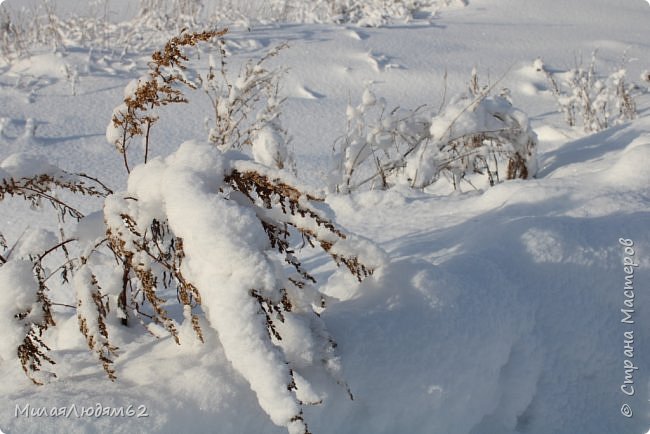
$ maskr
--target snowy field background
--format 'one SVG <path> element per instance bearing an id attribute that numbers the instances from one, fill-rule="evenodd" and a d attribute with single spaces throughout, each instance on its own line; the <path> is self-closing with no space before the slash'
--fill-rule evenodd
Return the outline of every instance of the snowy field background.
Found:
<path id="1" fill-rule="evenodd" d="M 279 90 L 286 98 L 281 117 L 289 133 L 299 182 L 324 194 L 334 220 L 345 229 L 375 242 L 390 258 L 362 283 L 339 271 L 323 252 L 307 249 L 304 264 L 330 299 L 321 319 L 337 343 L 343 377 L 354 397 L 351 401 L 345 388 L 317 369 L 305 369 L 321 405 L 304 406 L 304 418 L 312 433 L 432 433 L 449 434 L 646 433 L 650 428 L 650 84 L 650 5 L 644 0 L 535 0 L 472 0 L 455 2 L 377 27 L 330 23 L 286 23 L 239 19 L 225 37 L 232 69 L 283 41 L 289 45 L 269 64 L 288 68 Z M 0 329 L 0 430 L 9 433 L 175 433 L 284 433 L 259 405 L 257 395 L 224 351 L 218 332 L 203 326 L 205 344 L 197 341 L 188 322 L 180 324 L 181 346 L 160 327 L 158 340 L 136 322 L 127 328 L 112 323 L 117 381 L 111 382 L 87 347 L 73 309 L 55 308 L 56 325 L 45 333 L 58 378 L 36 387 L 23 373 L 10 346 L 9 329 Z M 527 113 L 539 141 L 537 174 L 533 179 L 504 181 L 492 187 L 464 185 L 456 192 L 443 180 L 424 190 L 399 185 L 391 189 L 341 193 L 325 192 L 333 162 L 332 146 L 346 129 L 346 107 L 359 104 L 366 87 L 391 106 L 439 108 L 444 96 L 466 91 L 473 69 L 498 92 L 506 87 L 515 106 Z M 107 47 L 70 46 L 56 52 L 44 46 L 29 47 L 29 56 L 0 62 L 0 173 L 13 173 L 18 152 L 40 157 L 69 172 L 91 173 L 115 191 L 125 190 L 127 178 L 120 155 L 106 139 L 106 127 L 129 82 L 145 74 L 150 53 L 161 45 L 152 43 L 148 50 L 120 52 Z M 559 74 L 589 60 L 597 48 L 597 71 L 606 76 L 623 67 L 635 89 L 637 118 L 595 133 L 567 125 L 543 73 L 535 68 L 536 58 Z M 152 134 L 152 157 L 171 155 L 184 141 L 207 139 L 204 121 L 210 103 L 199 91 L 186 93 L 191 103 L 164 108 Z M 5 197 L 0 208 L 0 231 L 18 254 L 41 241 L 29 236 L 38 228 L 57 229 L 57 222 L 46 207 L 37 211 L 20 199 Z M 105 407 L 145 406 L 148 417 L 26 417 L 22 408 Z M 139 11 L 135 1 L 111 0 L 91 4 L 113 22 L 129 19 Z M 56 10 L 62 17 L 85 13 L 86 3 L 58 0 Z M 6 0 L 2 5 L 28 18 L 35 1 Z M 624 257 L 633 262 L 633 298 L 625 292 Z M 100 199 L 78 202 L 84 215 L 100 210 Z M 12 281 L 2 276 L 0 294 L 16 296 Z M 52 298 L 66 304 L 75 297 L 64 286 Z M 176 305 L 169 311 L 180 323 L 184 314 Z M 217 2 L 205 2 L 206 18 Z M 195 63 L 205 68 L 207 52 Z"/>

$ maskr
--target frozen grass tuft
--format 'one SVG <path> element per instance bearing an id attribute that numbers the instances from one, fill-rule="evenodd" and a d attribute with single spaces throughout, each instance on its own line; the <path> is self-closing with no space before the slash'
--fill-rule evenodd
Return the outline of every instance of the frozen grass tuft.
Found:
<path id="1" fill-rule="evenodd" d="M 587 67 L 579 65 L 572 69 L 563 73 L 554 72 L 545 65 L 541 59 L 537 59 L 534 64 L 536 70 L 544 74 L 557 101 L 560 111 L 564 113 L 567 124 L 572 127 L 581 125 L 586 132 L 596 132 L 635 118 L 637 113 L 633 94 L 635 86 L 627 82 L 626 71 L 624 67 L 619 68 L 608 76 L 602 76 L 596 71 L 597 51 L 594 51 L 590 62 Z"/>
<path id="2" fill-rule="evenodd" d="M 424 188 L 445 177 L 457 191 L 463 182 L 473 186 L 472 179 L 483 175 L 491 186 L 509 179 L 526 179 L 535 175 L 537 169 L 536 156 L 537 139 L 526 114 L 513 106 L 506 89 L 498 95 L 490 95 L 492 87 L 479 85 L 477 72 L 473 71 L 468 93 L 455 96 L 443 103 L 437 114 L 424 106 L 411 111 L 398 107 L 388 110 L 384 98 L 377 98 L 369 88 L 365 90 L 359 105 L 347 108 L 347 130 L 335 144 L 334 167 L 330 175 L 331 190 L 346 193 L 366 187 L 385 189 L 397 184 L 404 184 L 414 188 Z"/>

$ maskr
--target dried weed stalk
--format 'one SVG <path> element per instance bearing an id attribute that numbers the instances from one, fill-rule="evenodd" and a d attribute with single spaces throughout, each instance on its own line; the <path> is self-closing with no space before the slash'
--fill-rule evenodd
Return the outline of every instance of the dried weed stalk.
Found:
<path id="1" fill-rule="evenodd" d="M 285 256 L 286 262 L 293 266 L 304 279 L 303 284 L 308 281 L 315 282 L 314 278 L 302 268 L 301 264 L 294 255 L 295 251 L 289 248 L 289 239 L 291 234 L 286 227 L 293 227 L 302 236 L 303 240 L 313 247 L 316 241 L 323 250 L 329 254 L 338 265 L 343 264 L 360 281 L 372 274 L 373 270 L 360 263 L 356 256 L 348 257 L 334 252 L 332 248 L 338 240 L 344 240 L 348 237 L 329 220 L 325 218 L 309 204 L 309 201 L 322 201 L 323 199 L 302 192 L 296 188 L 283 182 L 254 171 L 241 172 L 234 169 L 225 179 L 234 189 L 244 194 L 251 202 L 262 208 L 258 214 L 272 247 Z M 264 213 L 264 209 L 269 210 L 278 209 L 281 213 Z"/>
<path id="2" fill-rule="evenodd" d="M 97 280 L 96 276 L 87 270 L 83 270 L 86 271 L 80 278 L 76 279 L 77 287 L 77 316 L 80 330 L 86 339 L 89 350 L 96 353 L 98 358 L 101 363 L 104 370 L 111 381 L 116 379 L 115 371 L 113 367 L 113 359 L 117 354 L 117 348 L 110 343 L 106 320 L 110 309 L 110 305 Z"/>
<path id="3" fill-rule="evenodd" d="M 47 293 L 49 289 L 46 285 L 46 278 L 42 263 L 42 257 L 34 259 L 34 264 L 33 269 L 35 278 L 38 283 L 38 288 L 36 292 L 36 305 L 40 308 L 41 312 L 24 311 L 16 315 L 16 319 L 24 323 L 27 332 L 22 343 L 17 349 L 17 355 L 23 370 L 29 379 L 36 385 L 41 385 L 44 383 L 36 377 L 40 373 L 43 363 L 55 364 L 54 360 L 48 356 L 48 352 L 51 348 L 43 341 L 43 333 L 51 326 L 56 326 L 52 314 L 52 305 Z"/>
<path id="4" fill-rule="evenodd" d="M 129 311 L 140 317 L 144 316 L 164 327 L 179 345 L 180 343 L 176 323 L 170 318 L 164 304 L 168 301 L 159 295 L 160 288 L 168 289 L 175 286 L 178 302 L 194 310 L 201 304 L 201 297 L 197 288 L 183 275 L 181 266 L 185 256 L 182 239 L 173 235 L 169 229 L 168 224 L 154 219 L 145 232 L 140 233 L 136 220 L 127 214 L 121 214 L 123 225 L 115 226 L 107 223 L 107 236 L 108 246 L 123 269 L 122 289 L 120 295 L 120 308 L 123 314 L 122 321 L 126 326 Z M 191 319 L 193 327 L 199 340 L 203 341 L 203 335 L 198 323 L 198 317 L 193 313 Z M 150 314 L 143 311 L 145 304 L 149 306 Z"/>
<path id="5" fill-rule="evenodd" d="M 84 216 L 78 209 L 51 193 L 56 188 L 85 196 L 105 196 L 111 191 L 104 185 L 97 182 L 100 186 L 89 185 L 85 179 L 94 180 L 82 174 L 72 176 L 64 174 L 38 174 L 33 176 L 16 179 L 12 177 L 0 179 L 0 202 L 8 196 L 21 197 L 29 202 L 32 207 L 39 207 L 43 201 L 48 202 L 64 219 L 67 215 L 78 220 Z"/>
<path id="6" fill-rule="evenodd" d="M 289 45 L 281 44 L 273 48 L 256 61 L 249 61 L 242 68 L 234 80 L 228 69 L 225 40 L 219 39 L 218 44 L 220 59 L 219 66 L 212 58 L 206 77 L 199 77 L 201 87 L 210 100 L 213 110 L 213 119 L 206 119 L 206 123 L 210 124 L 208 140 L 222 150 L 242 149 L 253 144 L 255 137 L 265 126 L 270 125 L 280 116 L 280 106 L 284 100 L 278 97 L 278 87 L 284 69 L 269 69 L 265 66 L 271 58 L 275 57 Z M 279 128 L 277 129 L 286 136 L 286 132 Z"/>
<path id="7" fill-rule="evenodd" d="M 62 270 L 61 276 L 65 282 L 74 266 L 74 260 L 68 257 L 66 245 L 76 240 L 66 238 L 40 254 L 31 254 L 28 259 L 33 265 L 34 278 L 37 284 L 35 306 L 39 306 L 40 312 L 35 312 L 34 308 L 16 315 L 16 320 L 23 322 L 27 332 L 22 344 L 17 349 L 18 358 L 26 375 L 36 384 L 43 384 L 37 377 L 43 362 L 54 363 L 47 353 L 50 349 L 43 339 L 43 333 L 51 326 L 55 325 L 52 313 L 52 304 L 48 296 L 49 288 L 46 283 L 54 273 L 44 263 L 46 258 L 53 252 L 62 251 L 67 259 L 63 264 L 56 267 L 55 271 Z M 41 207 L 45 201 L 52 206 L 61 222 L 67 215 L 79 221 L 84 216 L 79 210 L 57 195 L 57 189 L 86 197 L 104 197 L 112 192 L 102 183 L 84 174 L 70 174 L 58 169 L 50 172 L 21 177 L 5 176 L 0 182 L 0 201 L 10 197 L 19 197 L 29 202 L 32 207 Z M 10 256 L 12 249 L 8 254 L 0 257 L 0 262 L 4 264 L 15 259 Z M 7 247 L 6 240 L 2 237 L 0 245 Z"/>
<path id="8" fill-rule="evenodd" d="M 130 172 L 128 160 L 128 148 L 133 138 L 137 136 L 144 136 L 144 163 L 148 160 L 151 127 L 159 118 L 152 111 L 159 107 L 175 103 L 187 103 L 188 101 L 180 90 L 175 87 L 181 83 L 193 89 L 197 86 L 185 77 L 183 72 L 187 69 L 184 63 L 189 59 L 182 49 L 195 46 L 201 42 L 206 42 L 223 36 L 228 30 L 224 29 L 192 33 L 183 33 L 170 39 L 165 45 L 163 50 L 155 51 L 149 64 L 150 71 L 148 77 L 139 80 L 130 94 L 126 96 L 123 103 L 114 110 L 112 120 L 106 135 L 122 156 L 126 170 Z"/>

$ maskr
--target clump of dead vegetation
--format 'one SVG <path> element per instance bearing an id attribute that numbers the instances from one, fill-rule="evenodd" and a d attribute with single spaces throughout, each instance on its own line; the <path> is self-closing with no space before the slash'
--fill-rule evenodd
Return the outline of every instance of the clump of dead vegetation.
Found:
<path id="1" fill-rule="evenodd" d="M 279 51 L 274 49 L 257 61 L 250 61 L 230 83 L 223 55 L 219 74 L 211 67 L 206 77 L 200 77 L 188 65 L 190 58 L 186 50 L 199 44 L 224 39 L 225 29 L 194 33 L 182 32 L 153 54 L 148 75 L 128 86 L 123 103 L 114 110 L 106 136 L 120 154 L 129 177 L 128 190 L 115 192 L 96 178 L 83 174 L 69 174 L 51 166 L 33 165 L 33 175 L 14 178 L 1 172 L 0 201 L 8 196 L 22 197 L 36 207 L 49 203 L 57 212 L 59 224 L 68 216 L 78 221 L 74 237 L 66 237 L 62 225 L 58 240 L 40 253 L 1 256 L 0 279 L 18 280 L 22 291 L 27 288 L 33 300 L 12 313 L 11 327 L 20 326 L 24 337 L 16 351 L 24 372 L 38 385 L 48 380 L 42 364 L 55 362 L 44 332 L 55 325 L 56 309 L 73 309 L 89 350 L 96 355 L 109 380 L 117 380 L 119 348 L 115 343 L 116 327 L 139 327 L 158 338 L 169 337 L 179 345 L 185 336 L 180 330 L 192 329 L 197 340 L 204 343 L 208 327 L 218 334 L 228 359 L 258 394 L 260 404 L 274 422 L 294 432 L 309 433 L 301 408 L 322 403 L 323 397 L 308 392 L 305 366 L 318 365 L 352 395 L 343 378 L 335 341 L 319 318 L 328 298 L 318 290 L 316 278 L 302 265 L 300 245 L 321 249 L 359 281 L 371 276 L 384 260 L 383 253 L 371 243 L 344 231 L 329 216 L 322 197 L 301 185 L 294 176 L 279 117 L 281 99 L 278 94 L 279 71 L 265 69 L 263 63 Z M 167 105 L 190 102 L 182 90 L 202 87 L 212 98 L 217 124 L 207 143 L 187 142 L 166 158 L 151 158 L 148 151 L 155 141 L 150 132 L 160 118 L 155 110 Z M 70 303 L 51 303 L 51 277 L 61 271 L 61 285 L 73 288 L 75 300 Z M 101 202 L 101 209 L 90 217 L 73 205 L 85 196 Z M 136 165 L 128 149 L 135 139 L 144 138 L 144 152 Z M 292 408 L 279 412 L 268 399 L 285 401 Z M 174 303 L 180 306 L 182 318 L 169 312 Z M 261 380 L 252 364 L 270 376 Z M 217 258 L 207 266 L 196 265 L 211 257 Z M 297 334 L 304 336 L 298 343 L 290 338 Z M 243 350 L 232 342 L 247 342 Z M 233 273 L 241 276 L 236 280 L 228 280 Z M 59 196 L 58 191 L 65 190 L 70 196 Z M 238 220 L 250 221 L 243 228 Z"/>
<path id="2" fill-rule="evenodd" d="M 386 189 L 397 184 L 404 184 L 414 188 L 425 188 L 443 179 L 448 179 L 456 191 L 463 182 L 471 185 L 483 176 L 491 186 L 510 179 L 526 179 L 535 175 L 537 139 L 525 113 L 513 106 L 506 89 L 493 96 L 493 86 L 481 86 L 475 69 L 467 92 L 444 100 L 436 113 L 425 105 L 412 110 L 397 107 L 389 110 L 384 99 L 376 97 L 370 88 L 366 89 L 359 105 L 347 108 L 347 130 L 334 146 L 334 168 L 331 173 L 331 187 L 334 191 L 347 193 L 362 188 L 375 188 Z"/>
<path id="3" fill-rule="evenodd" d="M 596 132 L 635 118 L 637 113 L 636 104 L 634 96 L 635 86 L 627 81 L 627 74 L 624 67 L 625 58 L 619 68 L 607 76 L 600 75 L 596 69 L 597 59 L 597 51 L 593 51 L 589 65 L 585 67 L 581 62 L 574 68 L 564 72 L 556 71 L 546 66 L 540 58 L 533 63 L 536 70 L 545 75 L 551 91 L 555 97 L 560 111 L 564 114 L 567 124 L 572 127 L 581 125 L 586 132 Z"/>

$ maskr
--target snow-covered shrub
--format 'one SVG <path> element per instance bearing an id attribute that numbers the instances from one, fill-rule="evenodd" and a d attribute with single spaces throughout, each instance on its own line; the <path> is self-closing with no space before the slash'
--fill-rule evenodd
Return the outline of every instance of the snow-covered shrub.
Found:
<path id="1" fill-rule="evenodd" d="M 299 242 L 321 250 L 360 282 L 385 263 L 385 254 L 371 242 L 343 231 L 333 222 L 322 197 L 300 184 L 290 170 L 278 163 L 275 139 L 259 135 L 257 139 L 220 147 L 211 142 L 186 142 L 166 158 L 142 159 L 142 163 L 132 168 L 124 161 L 130 176 L 123 191 L 113 192 L 91 176 L 69 174 L 46 164 L 23 164 L 18 157 L 0 164 L 0 201 L 8 195 L 22 196 L 37 207 L 43 200 L 53 205 L 62 217 L 71 216 L 79 220 L 72 238 L 57 240 L 51 233 L 39 247 L 0 257 L 0 285 L 12 288 L 11 298 L 0 301 L 0 324 L 11 333 L 1 345 L 0 363 L 13 349 L 28 376 L 37 384 L 45 381 L 38 376 L 42 362 L 54 363 L 42 332 L 56 324 L 48 280 L 58 271 L 62 271 L 63 283 L 73 288 L 74 300 L 63 305 L 75 309 L 80 332 L 112 381 L 118 379 L 114 363 L 118 350 L 111 339 L 116 326 L 140 327 L 158 337 L 169 336 L 178 344 L 188 336 L 180 330 L 192 330 L 201 342 L 208 326 L 215 330 L 227 358 L 256 394 L 260 405 L 274 423 L 294 433 L 309 433 L 302 406 L 321 404 L 325 397 L 310 384 L 310 375 L 323 370 L 347 390 L 335 344 L 319 314 L 326 306 L 326 296 L 318 290 L 315 277 L 301 264 Z M 109 137 L 122 153 L 130 139 L 148 134 L 156 118 L 149 111 L 167 102 L 187 101 L 178 85 L 194 86 L 183 49 L 222 35 L 221 31 L 181 34 L 153 56 L 152 74 L 130 85 L 125 93 L 130 101 L 117 110 L 110 122 L 120 134 L 109 128 Z M 86 216 L 58 197 L 56 189 L 104 198 L 102 209 Z M 266 124 L 260 133 L 273 135 L 279 98 L 266 104 L 260 113 Z M 182 309 L 182 318 L 169 313 L 175 298 Z M 52 257 L 52 252 L 61 252 L 63 264 Z"/>
<path id="2" fill-rule="evenodd" d="M 6 62 L 10 62 L 16 59 L 26 56 L 28 53 L 24 38 L 24 31 L 21 25 L 17 24 L 15 16 L 11 15 L 4 5 L 0 5 L 0 55 Z"/>
<path id="3" fill-rule="evenodd" d="M 302 369 L 318 362 L 340 383 L 342 379 L 334 345 L 317 313 L 325 307 L 325 297 L 315 288 L 316 279 L 303 268 L 291 241 L 297 237 L 326 251 L 337 264 L 343 265 L 361 281 L 383 262 L 383 254 L 372 245 L 343 232 L 313 202 L 322 200 L 302 187 L 286 168 L 287 155 L 278 118 L 277 72 L 266 72 L 261 63 L 275 51 L 256 63 L 247 63 L 238 78 L 231 85 L 222 56 L 221 74 L 215 73 L 213 64 L 206 79 L 194 75 L 181 64 L 187 59 L 180 49 L 222 34 L 218 33 L 186 34 L 169 42 L 162 53 L 155 55 L 151 79 L 132 85 L 133 95 L 151 98 L 142 104 L 127 102 L 117 109 L 106 134 L 123 154 L 125 139 L 148 134 L 152 121 L 148 108 L 160 106 L 155 101 L 173 96 L 174 102 L 186 101 L 179 90 L 161 93 L 159 84 L 181 83 L 195 89 L 200 82 L 211 97 L 218 122 L 208 143 L 187 142 L 167 158 L 147 161 L 130 172 L 127 191 L 107 197 L 104 208 L 106 243 L 123 269 L 122 287 L 117 298 L 121 317 L 125 322 L 131 315 L 143 321 L 142 306 L 148 306 L 148 318 L 162 325 L 178 343 L 178 323 L 167 314 L 160 288 L 175 287 L 178 299 L 199 339 L 203 338 L 196 311 L 201 309 L 212 327 L 217 331 L 226 355 L 256 393 L 260 404 L 276 424 L 288 427 L 291 432 L 307 432 L 300 406 L 318 403 L 323 399 L 311 389 Z M 86 300 L 97 300 L 98 283 L 92 268 L 76 279 Z M 97 319 L 95 339 L 89 342 L 105 364 L 111 354 L 111 346 Z M 252 123 L 245 123 L 258 102 L 264 103 Z M 101 320 L 107 309 L 95 303 Z M 241 152 L 251 146 L 253 159 Z M 114 373 L 104 364 L 110 377 Z"/>
<path id="4" fill-rule="evenodd" d="M 280 120 L 282 99 L 278 95 L 278 88 L 283 69 L 266 69 L 265 62 L 276 55 L 285 45 L 275 47 L 257 61 L 248 61 L 236 76 L 232 77 L 227 67 L 224 35 L 226 31 L 208 31 L 198 33 L 183 33 L 170 39 L 162 50 L 156 51 L 152 56 L 149 74 L 131 82 L 126 88 L 124 102 L 115 108 L 106 132 L 108 141 L 114 145 L 123 158 L 125 168 L 129 171 L 129 147 L 134 137 L 144 136 L 144 163 L 148 161 L 151 128 L 158 119 L 157 108 L 171 104 L 188 102 L 178 87 L 184 85 L 191 89 L 202 89 L 210 100 L 213 110 L 212 116 L 206 116 L 206 125 L 209 131 L 207 139 L 222 151 L 252 147 L 253 155 L 258 161 L 281 168 L 291 168 L 293 163 L 287 148 L 289 141 L 288 135 Z M 208 72 L 203 75 L 185 65 L 190 58 L 181 51 L 213 39 L 217 40 L 220 56 L 219 66 L 213 55 L 209 56 L 210 62 Z"/>
<path id="5" fill-rule="evenodd" d="M 39 26 L 33 27 L 36 29 L 40 29 L 40 36 L 44 42 L 49 41 L 52 51 L 56 51 L 65 49 L 64 42 L 64 37 L 62 28 L 64 24 L 56 13 L 55 6 L 50 0 L 43 0 L 43 6 L 45 11 L 44 20 Z"/>
<path id="6" fill-rule="evenodd" d="M 68 26 L 57 14 L 55 5 L 49 0 L 44 0 L 35 7 L 33 7 L 27 16 L 24 9 L 18 12 L 0 6 L 3 18 L 0 18 L 0 24 L 3 30 L 3 39 L 8 37 L 13 40 L 14 48 L 18 43 L 23 47 L 20 51 L 26 53 L 24 46 L 39 46 L 48 47 L 53 51 L 61 51 L 65 50 L 65 32 Z M 5 25 L 8 21 L 9 25 Z"/>
<path id="7" fill-rule="evenodd" d="M 526 179 L 535 175 L 537 171 L 536 153 L 537 138 L 532 129 L 527 114 L 513 106 L 506 91 L 500 95 L 490 95 L 487 87 L 479 88 L 477 75 L 474 70 L 469 94 L 456 96 L 432 119 L 429 129 L 430 141 L 413 152 L 405 160 L 405 175 L 411 187 L 422 188 L 435 182 L 443 175 L 458 189 L 462 180 L 471 184 L 471 175 L 476 174 L 486 176 L 491 187 L 500 181 L 505 167 L 505 179 Z"/>
<path id="8" fill-rule="evenodd" d="M 374 0 L 370 1 L 354 0 L 270 0 L 242 1 L 220 0 L 207 9 L 203 0 L 139 0 L 136 16 L 119 22 L 111 21 L 105 0 L 96 0 L 87 4 L 87 10 L 80 10 L 71 16 L 63 17 L 57 13 L 54 1 L 45 0 L 29 10 L 29 17 L 19 17 L 23 12 L 10 10 L 0 7 L 0 35 L 0 56 L 9 62 L 29 54 L 26 48 L 49 48 L 63 54 L 68 47 L 83 48 L 93 51 L 101 51 L 104 56 L 123 56 L 129 52 L 148 50 L 163 43 L 183 29 L 190 30 L 209 27 L 215 22 L 225 22 L 242 23 L 249 28 L 252 23 L 284 22 L 317 23 L 352 23 L 362 26 L 380 26 L 396 22 L 404 22 L 420 16 L 433 16 L 438 9 L 453 3 L 465 4 L 464 0 Z"/>
<path id="9" fill-rule="evenodd" d="M 75 18 L 65 21 L 57 15 L 55 6 L 51 1 L 47 0 L 28 10 L 24 8 L 17 10 L 0 5 L 0 52 L 6 61 L 11 62 L 29 55 L 29 49 L 36 48 L 48 48 L 53 51 L 64 52 L 67 43 L 72 35 L 84 35 L 93 34 L 94 26 L 85 25 L 92 18 L 81 19 Z M 88 38 L 85 36 L 80 39 Z"/>
<path id="10" fill-rule="evenodd" d="M 122 56 L 130 51 L 148 50 L 163 43 L 182 29 L 193 29 L 203 25 L 202 14 L 204 3 L 200 0 L 140 0 L 138 12 L 134 17 L 120 22 L 111 22 L 106 1 L 96 0 L 87 4 L 88 8 L 65 18 L 58 14 L 55 3 L 50 0 L 46 0 L 29 9 L 14 10 L 0 5 L 0 54 L 8 63 L 29 54 L 27 48 L 47 48 L 63 53 L 70 47 L 78 48 L 83 47 L 92 51 L 101 51 L 104 56 Z"/>
<path id="11" fill-rule="evenodd" d="M 414 110 L 395 108 L 387 113 L 386 102 L 383 98 L 377 98 L 371 88 L 366 88 L 359 104 L 355 107 L 349 105 L 346 110 L 347 124 L 345 134 L 335 142 L 334 168 L 330 174 L 330 188 L 335 191 L 347 193 L 368 184 L 372 188 L 388 188 L 395 173 L 404 168 L 404 159 L 411 153 L 429 139 L 430 114 L 423 112 L 424 106 Z"/>
<path id="12" fill-rule="evenodd" d="M 7 262 L 3 260 L 3 264 L 0 268 L 0 285 L 3 289 L 3 297 L 9 300 L 0 304 L 0 322 L 3 332 L 3 338 L 0 347 L 0 360 L 17 357 L 25 372 L 35 384 L 43 384 L 41 367 L 44 362 L 55 363 L 47 354 L 49 348 L 42 338 L 44 330 L 55 324 L 53 319 L 42 267 L 29 260 L 19 259 Z"/>
<path id="13" fill-rule="evenodd" d="M 353 23 L 360 26 L 371 27 L 377 27 L 382 26 L 394 21 L 407 21 L 413 18 L 415 13 L 426 8 L 432 8 L 436 2 L 430 1 L 408 0 L 398 0 L 394 1 L 376 0 L 367 1 L 359 0 L 327 0 L 330 11 L 330 15 L 334 22 L 345 23 Z"/>
<path id="14" fill-rule="evenodd" d="M 275 0 L 252 2 L 235 2 L 223 0 L 217 5 L 214 15 L 221 20 L 250 23 L 251 21 L 264 22 L 334 23 L 342 24 L 349 23 L 369 27 L 377 27 L 396 22 L 403 22 L 411 20 L 418 14 L 434 15 L 439 8 L 455 3 L 466 4 L 465 0 L 389 0 L 310 0 L 306 1 L 296 0 Z"/>
<path id="15" fill-rule="evenodd" d="M 439 180 L 441 176 L 447 177 L 457 190 L 461 181 L 471 182 L 470 177 L 475 174 L 486 176 L 491 186 L 505 179 L 527 178 L 536 174 L 536 138 L 526 114 L 512 106 L 507 94 L 490 96 L 488 88 L 479 88 L 477 75 L 474 71 L 469 93 L 455 96 L 435 114 L 423 107 L 413 110 L 396 108 L 388 112 L 383 98 L 378 99 L 370 89 L 365 89 L 360 105 L 347 107 L 347 131 L 335 144 L 335 166 L 330 177 L 330 189 L 340 192 L 348 192 L 367 185 L 371 188 L 387 188 L 394 184 L 405 183 L 414 188 L 423 188 Z"/>
<path id="16" fill-rule="evenodd" d="M 22 246 L 15 245 L 5 254 L 0 256 L 0 287 L 4 291 L 3 300 L 0 304 L 0 320 L 2 324 L 3 338 L 0 350 L 0 361 L 17 358 L 27 376 L 36 384 L 42 384 L 49 374 L 40 370 L 44 362 L 55 363 L 47 354 L 49 349 L 43 338 L 44 331 L 55 325 L 49 293 L 49 279 L 59 270 L 65 281 L 74 266 L 69 260 L 51 270 L 46 263 L 52 253 L 61 250 L 67 255 L 66 245 L 74 241 L 70 239 L 57 240 L 54 235 L 46 231 L 41 231 L 29 242 L 22 241 Z M 69 174 L 40 160 L 20 154 L 9 156 L 0 165 L 0 201 L 10 197 L 18 197 L 27 201 L 35 208 L 47 203 L 53 207 L 62 221 L 66 216 L 79 220 L 84 216 L 80 211 L 60 198 L 57 192 L 62 191 L 89 196 L 105 196 L 110 192 L 102 184 L 83 174 Z M 0 247 L 7 251 L 7 242 L 0 234 Z"/>
<path id="17" fill-rule="evenodd" d="M 556 98 L 560 111 L 565 114 L 565 119 L 569 126 L 577 126 L 580 122 L 586 132 L 596 132 L 632 119 L 636 118 L 636 105 L 633 95 L 634 86 L 626 82 L 626 70 L 622 67 L 607 76 L 599 76 L 596 70 L 596 51 L 593 52 L 591 61 L 588 67 L 579 66 L 564 73 L 551 72 L 546 66 L 541 59 L 536 59 L 534 63 L 536 70 L 544 74 L 549 82 L 550 88 Z"/>
<path id="18" fill-rule="evenodd" d="M 206 125 L 209 131 L 208 140 L 221 150 L 240 149 L 251 146 L 256 160 L 268 165 L 280 168 L 289 167 L 293 164 L 287 149 L 289 142 L 288 134 L 281 124 L 281 106 L 284 101 L 278 94 L 280 80 L 285 71 L 281 69 L 267 69 L 266 64 L 269 59 L 278 55 L 281 50 L 287 47 L 285 43 L 273 48 L 258 60 L 245 63 L 237 76 L 233 77 L 228 69 L 226 59 L 225 40 L 219 39 L 220 62 L 211 55 L 208 73 L 204 76 L 198 75 L 197 82 L 210 100 L 213 111 L 212 116 L 206 118 Z"/>
<path id="19" fill-rule="evenodd" d="M 317 313 L 324 307 L 325 298 L 314 285 L 316 279 L 303 268 L 290 241 L 298 235 L 312 245 L 319 246 L 361 280 L 382 263 L 381 254 L 369 244 L 342 232 L 312 202 L 318 198 L 295 186 L 296 182 L 289 173 L 256 163 L 236 151 L 223 152 L 209 143 L 187 142 L 174 154 L 137 167 L 130 173 L 127 191 L 108 196 L 104 209 L 108 242 L 129 277 L 125 314 L 133 317 L 145 302 L 150 306 L 149 314 L 178 340 L 177 323 L 167 315 L 160 292 L 162 282 L 168 281 L 176 287 L 179 299 L 200 336 L 195 310 L 202 309 L 210 325 L 217 331 L 227 357 L 256 392 L 260 404 L 276 424 L 305 432 L 300 405 L 317 403 L 323 398 L 311 392 L 302 369 L 319 363 L 339 381 L 341 377 L 339 362 L 332 341 Z"/>
<path id="20" fill-rule="evenodd" d="M 171 31 L 178 32 L 183 28 L 193 28 L 200 22 L 200 15 L 203 10 L 203 4 L 202 0 L 139 0 L 139 12 L 133 23 L 138 27 L 149 29 L 156 29 L 159 31 Z"/>

